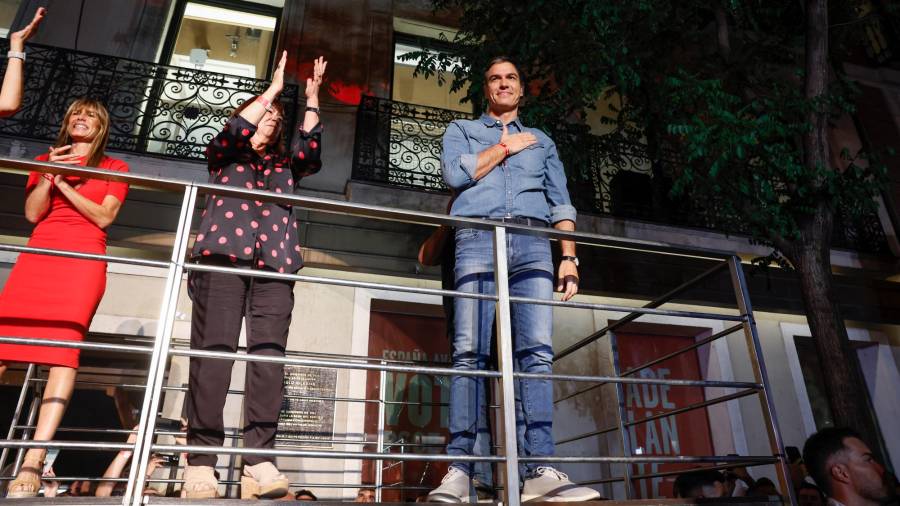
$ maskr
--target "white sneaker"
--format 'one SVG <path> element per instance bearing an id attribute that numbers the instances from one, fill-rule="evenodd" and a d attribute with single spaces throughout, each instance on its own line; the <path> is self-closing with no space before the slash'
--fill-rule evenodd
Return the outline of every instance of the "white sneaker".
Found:
<path id="1" fill-rule="evenodd" d="M 531 478 L 525 480 L 521 497 L 521 501 L 560 502 L 588 501 L 601 499 L 600 493 L 590 488 L 580 486 L 570 481 L 567 475 L 551 467 L 537 467 Z"/>
<path id="2" fill-rule="evenodd" d="M 427 502 L 457 503 L 468 502 L 470 487 L 470 479 L 467 473 L 456 467 L 451 466 L 446 474 L 443 478 L 439 487 L 431 491 L 427 497 Z"/>

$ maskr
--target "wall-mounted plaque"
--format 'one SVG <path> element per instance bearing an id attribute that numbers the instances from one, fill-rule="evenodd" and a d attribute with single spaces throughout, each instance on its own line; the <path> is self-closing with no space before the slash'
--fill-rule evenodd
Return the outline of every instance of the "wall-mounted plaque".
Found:
<path id="1" fill-rule="evenodd" d="M 278 442 L 295 446 L 307 446 L 329 448 L 333 446 L 329 441 L 334 439 L 334 418 L 337 370 L 285 365 L 284 386 L 285 394 L 278 422 Z"/>

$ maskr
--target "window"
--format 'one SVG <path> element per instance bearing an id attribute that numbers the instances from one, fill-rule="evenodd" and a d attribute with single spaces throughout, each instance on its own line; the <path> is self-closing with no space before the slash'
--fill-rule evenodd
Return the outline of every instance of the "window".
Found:
<path id="1" fill-rule="evenodd" d="M 168 60 L 163 62 L 176 66 L 259 79 L 267 79 L 272 61 L 274 41 L 283 2 L 279 2 L 269 2 L 265 5 L 249 2 L 238 2 L 188 1 L 181 4 L 176 17 L 178 28 L 170 37 Z"/>
<path id="2" fill-rule="evenodd" d="M 22 0 L 0 0 L 0 37 L 7 38 L 12 25 L 15 20 L 21 1 Z"/>
<path id="3" fill-rule="evenodd" d="M 435 77 L 413 76 L 418 60 L 402 60 L 400 56 L 411 52 L 424 50 L 433 51 L 447 50 L 450 46 L 450 41 L 455 36 L 455 32 L 449 29 L 421 23 L 395 19 L 395 36 L 393 60 L 392 101 L 464 112 L 472 112 L 472 104 L 460 102 L 465 95 L 464 89 L 451 94 L 452 75 L 442 86 Z"/>

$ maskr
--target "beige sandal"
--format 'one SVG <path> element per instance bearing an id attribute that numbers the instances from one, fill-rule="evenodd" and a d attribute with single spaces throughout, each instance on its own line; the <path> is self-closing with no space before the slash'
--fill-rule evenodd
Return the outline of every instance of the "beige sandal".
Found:
<path id="1" fill-rule="evenodd" d="M 241 499 L 276 499 L 285 496 L 288 492 L 289 481 L 287 477 L 278 471 L 272 462 L 263 462 L 252 466 L 244 466 L 241 479 Z"/>
<path id="2" fill-rule="evenodd" d="M 218 481 L 215 476 L 213 467 L 209 466 L 198 466 L 186 465 L 184 473 L 184 482 L 182 489 L 184 498 L 195 499 L 208 499 L 217 497 L 218 487 Z"/>
<path id="3" fill-rule="evenodd" d="M 31 498 L 37 496 L 41 486 L 41 476 L 44 464 L 43 460 L 29 460 L 25 459 L 16 477 L 10 484 L 7 491 L 7 498 Z"/>

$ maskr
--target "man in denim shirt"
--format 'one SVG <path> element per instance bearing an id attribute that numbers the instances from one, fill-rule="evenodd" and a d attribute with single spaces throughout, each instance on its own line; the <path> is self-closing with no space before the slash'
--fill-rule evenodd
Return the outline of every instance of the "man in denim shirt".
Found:
<path id="1" fill-rule="evenodd" d="M 445 182 L 458 194 L 449 214 L 572 231 L 577 214 L 568 197 L 565 174 L 553 141 L 541 131 L 523 126 L 517 115 L 519 102 L 525 92 L 519 71 L 507 57 L 493 58 L 485 74 L 488 111 L 476 120 L 456 120 L 449 125 L 443 139 L 442 169 Z M 552 299 L 554 271 L 548 238 L 510 232 L 507 239 L 510 295 L 542 299 Z M 451 380 L 449 455 L 483 454 L 485 445 L 476 445 L 476 435 L 490 433 L 484 407 L 487 387 L 483 378 L 453 376 Z M 519 401 L 516 406 L 518 447 L 523 456 L 550 456 L 555 452 L 552 434 L 553 400 L 550 380 L 517 380 Z M 454 335 L 452 341 L 453 368 L 465 370 L 486 369 L 491 347 L 491 330 L 495 310 L 493 301 L 455 298 Z M 552 363 L 552 307 L 544 305 L 514 304 L 511 309 L 516 371 L 549 374 Z M 494 294 L 493 234 L 490 230 L 464 229 L 456 230 L 455 277 L 457 291 Z M 522 501 L 584 501 L 601 497 L 595 490 L 573 484 L 565 475 L 548 466 L 524 463 L 519 471 L 523 478 Z M 469 462 L 454 462 L 439 487 L 428 494 L 429 501 L 462 502 L 468 499 L 473 468 Z M 576 295 L 578 278 L 575 242 L 562 240 L 562 260 L 556 276 L 557 291 L 564 291 L 563 301 Z"/>

